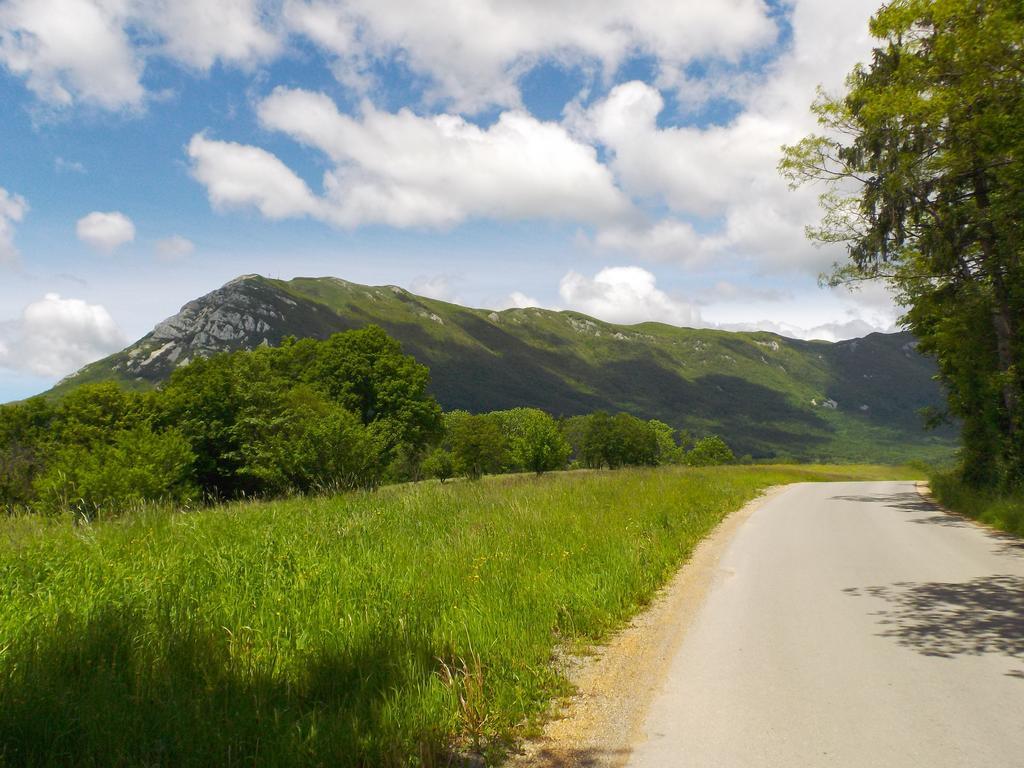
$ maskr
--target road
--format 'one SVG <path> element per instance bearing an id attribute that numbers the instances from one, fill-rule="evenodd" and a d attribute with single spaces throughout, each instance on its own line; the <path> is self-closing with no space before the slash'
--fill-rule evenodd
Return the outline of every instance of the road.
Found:
<path id="1" fill-rule="evenodd" d="M 714 580 L 668 666 L 663 681 L 644 717 L 627 763 L 634 768 L 715 767 L 730 768 L 828 766 L 871 768 L 1024 766 L 1024 544 L 946 514 L 923 501 L 912 483 L 796 484 L 766 502 L 738 529 L 721 558 Z"/>

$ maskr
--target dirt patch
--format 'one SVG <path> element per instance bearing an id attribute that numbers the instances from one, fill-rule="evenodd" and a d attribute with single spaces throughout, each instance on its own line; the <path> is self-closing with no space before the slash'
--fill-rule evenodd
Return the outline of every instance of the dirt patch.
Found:
<path id="1" fill-rule="evenodd" d="M 524 745 L 523 753 L 510 759 L 507 765 L 513 768 L 608 768 L 625 765 L 642 726 L 644 716 L 653 697 L 660 689 L 669 664 L 719 572 L 718 564 L 735 532 L 760 506 L 783 490 L 784 486 L 773 487 L 738 511 L 728 516 L 695 550 L 692 556 L 646 610 L 637 616 L 606 645 L 593 649 L 593 655 L 568 657 L 564 662 L 566 673 L 576 688 L 576 694 L 562 703 L 555 719 L 550 721 L 539 738 Z"/>

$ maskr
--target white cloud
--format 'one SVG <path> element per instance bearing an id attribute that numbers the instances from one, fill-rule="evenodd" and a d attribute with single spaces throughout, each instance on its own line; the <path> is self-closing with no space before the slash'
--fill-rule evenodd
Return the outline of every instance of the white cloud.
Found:
<path id="1" fill-rule="evenodd" d="M 144 89 L 140 82 L 142 63 L 125 32 L 127 1 L 94 2 L 90 0 L 7 0 L 0 8 L 0 61 L 14 74 L 24 77 L 29 88 L 42 100 L 59 105 L 70 105 L 76 98 L 109 109 L 139 106 L 144 96 Z"/>
<path id="2" fill-rule="evenodd" d="M 263 3 L 251 0 L 154 0 L 140 7 L 142 19 L 163 41 L 160 51 L 173 59 L 200 70 L 209 70 L 216 61 L 247 67 L 276 55 L 283 46 L 279 36 L 265 26 Z"/>
<path id="3" fill-rule="evenodd" d="M 495 301 L 485 301 L 484 305 L 498 310 L 502 310 L 516 308 L 520 309 L 531 308 L 543 308 L 544 304 L 538 300 L 520 291 L 513 291 L 502 299 Z"/>
<path id="4" fill-rule="evenodd" d="M 737 115 L 724 125 L 660 126 L 657 121 L 664 108 L 664 98 L 654 86 L 643 82 L 624 83 L 587 109 L 569 108 L 567 119 L 579 136 L 602 145 L 609 151 L 609 162 L 623 188 L 634 197 L 667 206 L 674 218 L 700 218 L 719 225 L 700 237 L 698 251 L 709 256 L 747 262 L 754 270 L 820 272 L 845 255 L 840 247 L 816 248 L 805 240 L 804 227 L 819 220 L 815 189 L 791 192 L 775 170 L 784 144 L 796 141 L 815 127 L 809 109 L 818 83 L 833 90 L 841 87 L 845 74 L 871 50 L 866 21 L 877 8 L 876 0 L 853 0 L 839 4 L 810 0 L 797 0 L 791 5 L 792 47 L 756 77 L 744 71 L 697 81 L 676 75 L 661 77 L 660 86 L 681 89 L 683 101 L 698 102 L 703 98 L 727 96 L 739 102 Z M 614 241 L 615 249 L 646 257 L 652 255 L 650 232 L 638 231 L 601 234 L 595 241 Z M 684 249 L 682 261 L 689 261 L 694 248 Z"/>
<path id="5" fill-rule="evenodd" d="M 481 0 L 253 0 L 7 0 L 0 8 L 0 63 L 22 78 L 43 101 L 64 106 L 79 101 L 110 109 L 141 106 L 147 96 L 141 79 L 148 60 L 160 56 L 204 72 L 218 62 L 247 68 L 272 59 L 296 47 L 303 38 L 337 59 L 333 68 L 340 81 L 355 86 L 371 84 L 368 61 L 395 58 L 432 84 L 428 100 L 442 100 L 460 111 L 474 112 L 490 105 L 520 106 L 518 78 L 539 61 L 551 60 L 612 74 L 621 62 L 633 54 L 652 56 L 664 68 L 679 72 L 687 62 L 715 58 L 731 61 L 771 44 L 779 34 L 764 0 L 721 0 L 706 3 L 653 0 L 548 0 L 544 2 L 515 3 Z"/>
<path id="6" fill-rule="evenodd" d="M 258 108 L 261 122 L 327 154 L 337 165 L 325 178 L 325 186 L 333 204 L 332 218 L 347 227 L 374 221 L 399 226 L 447 226 L 475 216 L 499 219 L 549 218 L 591 221 L 621 218 L 629 209 L 629 203 L 614 185 L 609 172 L 598 161 L 594 148 L 574 141 L 560 125 L 542 122 L 521 111 L 505 112 L 486 130 L 453 115 L 421 117 L 404 108 L 397 113 L 380 112 L 368 103 L 363 103 L 361 120 L 340 113 L 327 95 L 278 87 Z"/>
<path id="7" fill-rule="evenodd" d="M 21 221 L 28 210 L 28 205 L 24 198 L 19 195 L 10 193 L 0 186 L 0 266 L 13 264 L 17 261 L 19 256 L 18 251 L 13 242 L 15 225 Z"/>
<path id="8" fill-rule="evenodd" d="M 59 173 L 65 173 L 86 174 L 87 170 L 84 164 L 80 162 L 68 160 L 59 156 L 54 159 L 54 168 Z"/>
<path id="9" fill-rule="evenodd" d="M 670 217 L 646 229 L 614 230 L 599 233 L 596 244 L 646 257 L 692 262 L 697 256 L 717 254 L 757 259 L 764 268 L 801 266 L 816 272 L 836 258 L 834 250 L 823 254 L 805 242 L 803 229 L 817 214 L 813 192 L 792 193 L 776 172 L 781 144 L 798 139 L 799 131 L 788 121 L 745 112 L 727 126 L 659 128 L 657 120 L 665 105 L 662 95 L 651 85 L 637 81 L 618 86 L 584 114 L 570 117 L 577 131 L 612 150 L 610 164 L 626 191 L 635 197 L 664 203 L 677 215 L 721 222 L 711 233 L 698 236 L 690 226 Z"/>
<path id="10" fill-rule="evenodd" d="M 607 169 L 598 160 L 594 148 L 573 140 L 561 125 L 542 122 L 520 111 L 505 112 L 487 130 L 453 115 L 421 117 L 404 108 L 396 113 L 381 112 L 366 102 L 359 119 L 341 113 L 325 94 L 279 88 L 259 105 L 260 122 L 326 154 L 335 166 L 324 175 L 322 198 L 314 195 L 305 183 L 275 156 L 257 147 L 212 141 L 197 133 L 188 146 L 195 177 L 208 188 L 211 202 L 222 207 L 252 205 L 270 218 L 310 215 L 343 228 L 375 223 L 399 227 L 449 227 L 473 217 L 510 220 L 545 219 L 597 222 L 620 221 L 632 214 L 630 202 L 615 186 Z"/>
<path id="11" fill-rule="evenodd" d="M 433 299 L 455 303 L 457 300 L 448 277 L 442 275 L 424 276 L 415 277 L 410 284 L 410 291 L 415 294 Z"/>
<path id="12" fill-rule="evenodd" d="M 701 261 L 706 255 L 707 248 L 703 240 L 689 223 L 668 218 L 652 223 L 606 226 L 599 229 L 593 241 L 598 248 L 622 252 L 652 260 L 691 264 Z"/>
<path id="13" fill-rule="evenodd" d="M 157 257 L 161 260 L 167 262 L 175 262 L 184 259 L 193 253 L 195 249 L 194 243 L 190 240 L 180 235 L 175 235 L 156 242 L 156 247 Z"/>
<path id="14" fill-rule="evenodd" d="M 142 79 L 147 58 L 159 55 L 205 72 L 216 62 L 247 67 L 281 52 L 281 36 L 264 26 L 266 9 L 259 0 L 31 0 L 6 0 L 0 7 L 0 63 L 14 74 L 25 78 L 27 85 L 42 102 L 64 107 L 79 101 L 110 110 L 142 108 L 147 95 Z"/>
<path id="15" fill-rule="evenodd" d="M 543 306 L 540 301 L 524 293 L 518 291 L 514 291 L 508 296 L 509 307 L 522 308 L 539 307 Z"/>
<path id="16" fill-rule="evenodd" d="M 716 2 L 665 2 L 661 0 L 548 0 L 544 2 L 509 3 L 492 0 L 431 0 L 414 4 L 401 0 L 292 0 L 285 5 L 285 17 L 292 28 L 346 61 L 367 53 L 382 57 L 400 51 L 404 62 L 415 72 L 429 76 L 434 84 L 434 97 L 448 101 L 459 111 L 473 111 L 491 104 L 515 106 L 519 103 L 518 77 L 540 59 L 553 59 L 570 64 L 598 63 L 610 75 L 626 57 L 638 52 L 675 65 L 706 57 L 720 57 L 732 60 L 772 42 L 778 33 L 763 0 L 720 0 Z"/>
<path id="17" fill-rule="evenodd" d="M 273 154 L 257 147 L 208 139 L 202 134 L 195 134 L 186 149 L 192 162 L 192 175 L 206 187 L 211 204 L 220 210 L 253 206 L 269 219 L 279 219 L 318 214 L 323 206 L 304 182 Z"/>
<path id="18" fill-rule="evenodd" d="M 823 340 L 833 342 L 862 337 L 875 332 L 891 332 L 897 329 L 893 326 L 877 326 L 861 318 L 855 318 L 850 320 L 825 323 L 810 327 L 802 327 L 789 323 L 766 320 L 749 323 L 728 323 L 716 326 L 722 330 L 737 331 L 767 331 L 786 337 L 805 340 Z"/>
<path id="19" fill-rule="evenodd" d="M 119 247 L 135 239 L 135 227 L 130 218 L 120 212 L 103 212 L 95 211 L 79 219 L 76 225 L 76 234 L 79 239 L 95 249 L 108 254 L 113 252 Z"/>
<path id="20" fill-rule="evenodd" d="M 591 279 L 572 270 L 560 280 L 559 293 L 566 306 L 609 322 L 627 324 L 654 321 L 680 326 L 702 326 L 699 310 L 691 303 L 673 298 L 656 287 L 656 277 L 651 272 L 636 266 L 603 268 Z"/>
<path id="21" fill-rule="evenodd" d="M 843 287 L 826 290 L 805 289 L 796 294 L 769 290 L 758 287 L 725 285 L 717 286 L 704 307 L 704 316 L 710 325 L 727 330 L 766 330 L 793 338 L 835 341 L 863 336 L 875 332 L 893 332 L 899 329 L 898 321 L 901 311 L 894 301 L 891 291 L 882 283 L 862 283 L 855 292 Z"/>
<path id="22" fill-rule="evenodd" d="M 104 307 L 76 299 L 63 299 L 58 294 L 52 293 L 26 307 L 18 320 L 0 323 L 0 366 L 37 375 L 54 377 L 68 374 L 86 364 L 122 348 L 127 341 Z"/>
<path id="23" fill-rule="evenodd" d="M 899 312 L 887 288 L 880 284 L 867 284 L 863 292 L 853 294 L 842 288 L 825 291 L 817 289 L 804 290 L 797 294 L 788 291 L 721 281 L 700 292 L 701 299 L 672 295 L 658 288 L 655 275 L 640 266 L 622 266 L 602 269 L 591 278 L 574 271 L 566 273 L 559 283 L 561 308 L 572 309 L 608 322 L 626 324 L 654 321 L 680 326 L 738 331 L 768 331 L 792 338 L 835 341 L 863 336 L 873 332 L 892 332 L 898 329 L 896 322 Z M 536 300 L 517 292 L 501 303 L 499 308 L 545 306 Z"/>

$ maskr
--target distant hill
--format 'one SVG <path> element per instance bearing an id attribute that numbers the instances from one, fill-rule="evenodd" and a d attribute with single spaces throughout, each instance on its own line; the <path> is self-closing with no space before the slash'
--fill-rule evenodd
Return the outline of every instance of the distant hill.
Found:
<path id="1" fill-rule="evenodd" d="M 378 324 L 400 341 L 406 351 L 431 368 L 432 390 L 445 409 L 492 410 L 524 405 L 539 407 L 558 416 L 617 409 L 660 420 L 697 434 L 721 433 L 739 455 L 809 459 L 890 460 L 947 456 L 953 449 L 953 432 L 924 432 L 918 410 L 943 403 L 933 362 L 917 353 L 915 340 L 908 334 L 878 334 L 839 343 L 794 340 L 765 332 L 742 333 L 677 327 L 662 324 L 614 325 L 574 312 L 537 309 L 479 310 L 421 297 L 394 286 L 363 286 L 335 278 L 297 278 L 287 282 L 247 274 L 188 304 L 133 345 L 66 378 L 52 392 L 59 393 L 87 382 L 114 379 L 134 388 L 159 385 L 177 367 L 199 356 L 275 343 L 287 336 L 322 338 L 339 331 Z"/>

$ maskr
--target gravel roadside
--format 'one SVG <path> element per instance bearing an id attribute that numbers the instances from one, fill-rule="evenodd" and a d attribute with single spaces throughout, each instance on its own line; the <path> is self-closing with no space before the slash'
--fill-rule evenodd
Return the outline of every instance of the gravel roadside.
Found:
<path id="1" fill-rule="evenodd" d="M 573 767 L 602 768 L 625 765 L 642 726 L 644 716 L 652 699 L 662 686 L 668 665 L 716 578 L 727 578 L 728 574 L 719 572 L 718 563 L 736 531 L 757 509 L 788 486 L 773 487 L 738 511 L 728 516 L 694 551 L 690 558 L 646 610 L 637 616 L 605 645 L 594 648 L 591 655 L 568 657 L 565 662 L 566 673 L 576 688 L 575 695 L 561 703 L 540 737 L 525 744 L 522 753 L 510 759 L 506 765 L 512 768 L 568 768 Z"/>

